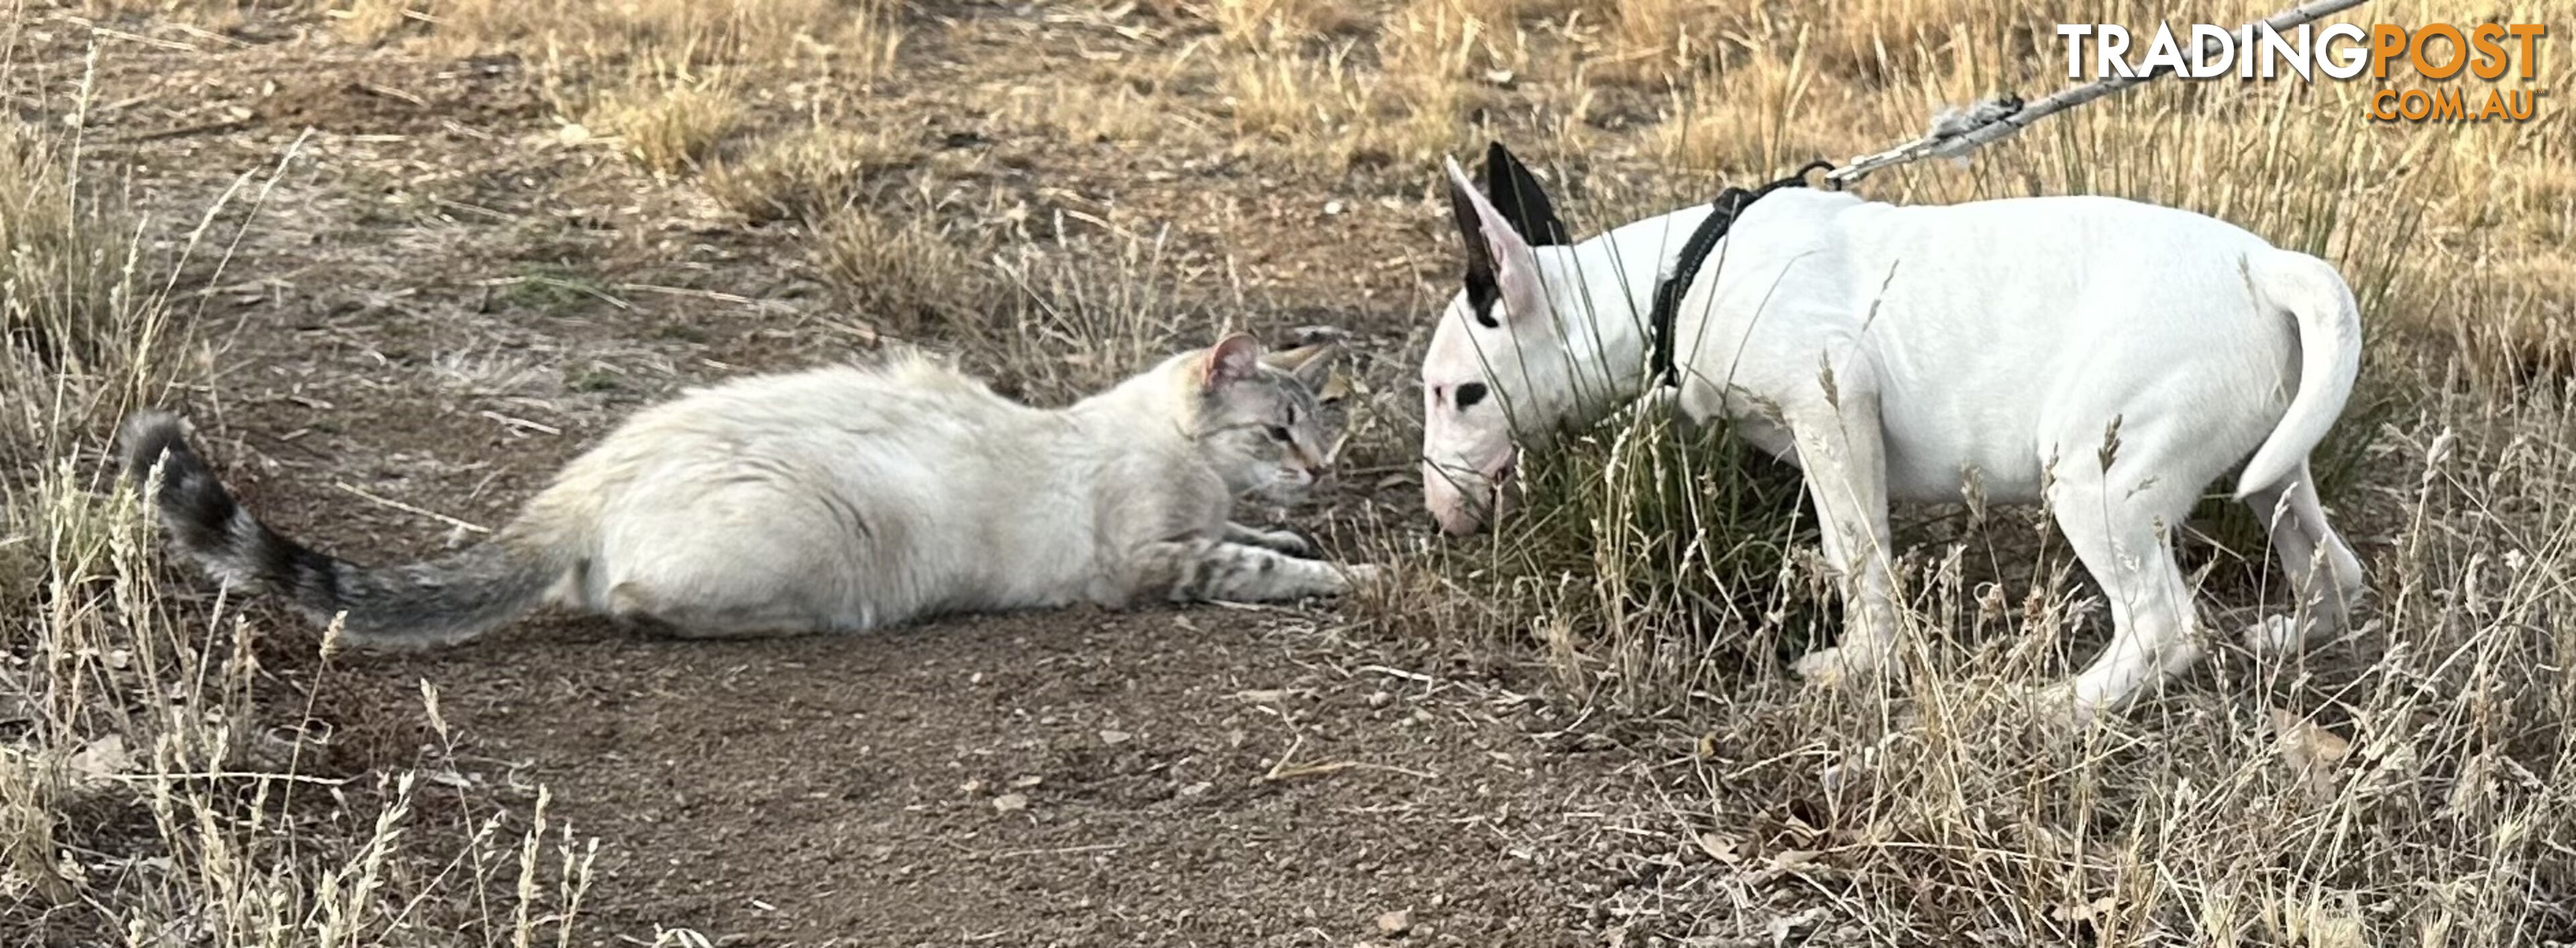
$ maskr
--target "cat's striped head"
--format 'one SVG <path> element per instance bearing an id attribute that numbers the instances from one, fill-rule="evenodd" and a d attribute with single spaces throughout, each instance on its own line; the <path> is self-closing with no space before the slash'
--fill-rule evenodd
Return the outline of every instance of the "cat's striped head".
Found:
<path id="1" fill-rule="evenodd" d="M 1266 354 L 1253 336 L 1236 333 L 1182 363 L 1196 374 L 1192 435 L 1213 465 L 1236 493 L 1256 493 L 1276 503 L 1294 504 L 1329 472 L 1341 433 L 1339 415 L 1322 395 L 1337 346 L 1321 343 Z"/>

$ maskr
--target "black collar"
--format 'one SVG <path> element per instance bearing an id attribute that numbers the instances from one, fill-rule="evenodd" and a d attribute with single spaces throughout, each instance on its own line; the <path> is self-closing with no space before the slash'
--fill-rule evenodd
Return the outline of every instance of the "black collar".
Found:
<path id="1" fill-rule="evenodd" d="M 1738 216 L 1756 200 L 1783 187 L 1804 187 L 1806 174 L 1818 169 L 1833 170 L 1833 164 L 1818 160 L 1800 169 L 1795 175 L 1772 182 L 1753 190 L 1731 187 L 1724 189 L 1712 203 L 1712 211 L 1694 230 L 1673 263 L 1672 271 L 1656 285 L 1650 317 L 1651 369 L 1659 385 L 1678 387 L 1679 383 L 1674 363 L 1674 324 L 1679 303 L 1720 240 L 1725 236 Z"/>

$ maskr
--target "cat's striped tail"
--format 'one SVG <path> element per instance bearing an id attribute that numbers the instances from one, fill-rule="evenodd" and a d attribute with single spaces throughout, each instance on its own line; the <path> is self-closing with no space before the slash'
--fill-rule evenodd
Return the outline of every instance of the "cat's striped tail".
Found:
<path id="1" fill-rule="evenodd" d="M 345 644 L 376 649 L 430 646 L 469 640 L 536 606 L 574 562 L 572 551 L 536 539 L 545 531 L 526 531 L 515 523 L 484 542 L 435 559 L 386 567 L 364 567 L 317 551 L 270 529 L 239 503 L 189 445 L 180 418 L 167 412 L 145 411 L 126 419 L 119 436 L 125 470 L 139 485 L 148 486 L 158 468 L 157 508 L 175 544 L 227 585 L 257 588 L 286 599 L 319 623 L 341 618 Z"/>

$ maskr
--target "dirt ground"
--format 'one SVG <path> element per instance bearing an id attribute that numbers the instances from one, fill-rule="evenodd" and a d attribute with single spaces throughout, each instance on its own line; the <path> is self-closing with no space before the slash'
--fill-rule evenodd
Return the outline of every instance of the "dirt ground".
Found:
<path id="1" fill-rule="evenodd" d="M 350 673 L 335 694 L 396 708 L 417 704 L 417 678 L 439 682 L 446 720 L 469 738 L 458 752 L 465 780 L 506 797 L 541 782 L 555 794 L 555 814 L 605 841 L 590 930 L 649 939 L 656 925 L 740 936 L 739 944 L 1347 944 L 1372 939 L 1431 944 L 1584 944 L 1580 891 L 1603 880 L 1593 837 L 1651 797 L 1649 775 L 1618 767 L 1626 755 L 1586 754 L 1543 704 L 1494 683 L 1369 663 L 1403 657 L 1329 634 L 1314 617 L 1192 611 L 954 621 L 867 640 L 744 644 L 643 643 L 572 628 L 558 642 L 497 644 L 453 657 L 379 665 Z"/>
<path id="2" fill-rule="evenodd" d="M 1992 0 L 1722 4 L 1735 19 L 1668 31 L 1698 5 L 1517 0 L 1233 0 L 902 3 L 897 65 L 862 77 L 866 36 L 770 37 L 758 55 L 706 57 L 697 35 L 641 37 L 707 10 L 876 10 L 857 0 L 528 0 L 600 22 L 513 24 L 486 0 L 29 0 L 0 65 L 10 115 L 77 140 L 82 191 L 142 219 L 141 255 L 186 335 L 168 404 L 193 418 L 201 449 L 263 520 L 330 553 L 382 564 L 472 543 L 619 420 L 688 386 L 923 341 L 1012 395 L 1047 404 L 1234 327 L 1276 339 L 1318 323 L 1350 333 L 1351 439 L 1330 489 L 1284 519 L 1331 553 L 1410 565 L 1404 594 L 1359 602 L 960 616 L 882 635 L 723 643 L 670 641 L 554 614 L 430 655 L 324 654 L 316 629 L 262 601 L 240 604 L 259 636 L 254 774 L 118 773 L 132 783 L 38 802 L 61 866 L 0 866 L 80 898 L 0 888 L 0 944 L 223 944 L 214 915 L 313 915 L 274 944 L 531 944 L 618 946 L 1201 945 L 2384 944 L 2522 945 L 2571 930 L 2567 642 L 2570 482 L 2568 393 L 2516 375 L 2524 344 L 2563 345 L 2569 179 L 2545 124 L 2518 139 L 2348 122 L 2330 89 L 2295 96 L 2163 83 L 2109 99 L 1963 166 L 1924 164 L 1872 180 L 1872 197 L 1931 203 L 2001 193 L 2106 192 L 2201 209 L 2338 260 L 2373 313 L 2364 379 L 2318 468 L 2349 485 L 2327 504 L 2368 561 L 2384 618 L 2323 653 L 2262 657 L 2222 644 L 2178 687 L 2077 741 L 2032 727 L 2024 687 L 2090 659 L 2108 612 L 2037 513 L 1898 512 L 1926 649 L 1904 694 L 1803 689 L 1781 667 L 1826 625 L 1828 583 L 1788 540 L 1744 539 L 1780 587 L 1757 621 L 1702 594 L 1699 528 L 1748 522 L 1633 504 L 1710 472 L 1629 467 L 1673 484 L 1617 486 L 1560 507 L 1553 535 L 1474 548 L 1437 541 L 1419 504 L 1416 361 L 1462 264 L 1436 161 L 1504 138 L 1541 168 L 1578 233 L 1919 133 L 1926 104 L 1985 96 L 1988 67 L 2028 60 L 2032 5 Z M 124 564 L 85 622 L 192 642 L 218 598 L 200 571 Z M 2184 538 L 2216 629 L 2286 605 L 2263 553 Z M 749 211 L 721 173 L 796 154 L 804 133 L 842 203 L 796 216 Z M 355 937 L 329 938 L 326 884 L 381 882 Z M 260 885 L 187 863 L 244 838 Z M 201 826 L 155 819 L 153 792 L 215 798 Z M 47 751 L 69 757 L 115 737 L 66 718 Z M 642 95 L 662 121 L 611 131 L 615 95 Z M 102 476 L 108 424 L 62 424 Z M 141 674 L 113 710 L 184 703 Z M 533 38 L 553 27 L 615 48 L 590 60 Z M 333 870 L 400 836 L 382 876 Z M 1273 34 L 1243 14 L 1275 8 L 1302 21 Z M 1610 434 L 1568 459 L 1625 458 Z M 588 888 L 558 887 L 595 844 Z M 106 678 L 96 654 L 48 671 Z M 238 734 L 234 716 L 174 731 Z M 35 716 L 0 707 L 10 740 Z"/>
<path id="3" fill-rule="evenodd" d="M 433 773 L 417 803 L 464 826 L 507 807 L 519 820 L 545 786 L 549 816 L 601 845 L 578 925 L 585 944 L 651 944 L 664 929 L 693 929 L 720 945 L 1108 945 L 1593 944 L 1612 923 L 1611 897 L 1657 872 L 1637 852 L 1672 849 L 1658 790 L 1669 757 L 1537 696 L 1541 683 L 1513 661 L 1389 637 L 1335 610 L 1203 608 L 959 618 L 870 637 L 722 644 L 650 641 L 589 621 L 541 620 L 452 653 L 320 660 L 303 625 L 268 611 L 271 706 L 323 738 L 321 768 L 359 785 L 396 767 Z M 87 129 L 94 166 L 113 170 L 174 249 L 231 187 L 189 275 L 213 287 L 193 304 L 214 384 L 184 399 L 217 463 L 271 524 L 324 548 L 374 562 L 432 552 L 500 521 L 557 466 L 626 412 L 694 381 L 833 358 L 868 339 L 818 288 L 791 229 L 746 227 L 601 149 L 565 144 L 526 61 L 454 58 L 334 43 L 309 20 L 254 17 L 216 33 L 128 23 L 145 41 L 103 40 Z M 1223 206 L 1173 237 L 1175 269 L 1252 274 L 1243 318 L 1264 330 L 1324 320 L 1358 332 L 1368 383 L 1403 393 L 1403 343 L 1453 266 L 1420 181 L 1358 178 L 1326 186 L 1221 170 L 1192 187 L 1123 191 L 1128 220 L 1174 220 Z M 976 125 L 950 88 L 929 80 L 883 98 L 883 121 L 918 123 L 914 139 L 963 154 L 946 186 L 985 190 L 1018 221 L 1091 205 L 1153 173 Z M 1029 10 L 962 4 L 906 54 L 1001 81 L 1073 55 L 1081 30 L 1033 30 Z M 33 27 L 17 73 L 21 114 L 59 108 L 81 83 L 87 31 L 60 19 Z M 1407 519 L 1412 486 L 1393 467 L 1348 471 L 1337 503 Z M 1350 246 L 1388 247 L 1383 263 L 1351 269 L 1324 262 Z M 200 577 L 174 574 L 173 586 L 210 595 Z"/>

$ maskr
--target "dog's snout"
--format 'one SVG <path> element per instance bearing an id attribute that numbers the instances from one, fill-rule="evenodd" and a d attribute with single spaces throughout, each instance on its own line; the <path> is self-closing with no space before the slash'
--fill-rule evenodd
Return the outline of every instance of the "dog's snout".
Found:
<path id="1" fill-rule="evenodd" d="M 1426 461 L 1423 468 L 1426 503 L 1444 535 L 1463 536 L 1479 533 L 1513 509 L 1520 488 L 1516 482 L 1517 452 L 1507 448 L 1495 457 L 1463 464 L 1447 465 Z"/>

